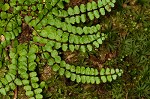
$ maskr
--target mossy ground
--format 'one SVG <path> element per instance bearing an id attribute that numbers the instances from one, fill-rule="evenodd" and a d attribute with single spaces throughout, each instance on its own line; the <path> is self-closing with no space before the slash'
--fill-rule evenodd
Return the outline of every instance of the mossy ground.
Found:
<path id="1" fill-rule="evenodd" d="M 103 27 L 103 33 L 109 33 L 108 38 L 100 48 L 88 53 L 74 52 L 73 53 L 68 51 L 62 53 L 62 57 L 67 62 L 71 64 L 79 65 L 89 65 L 99 69 L 103 67 L 121 67 L 124 71 L 123 76 L 112 82 L 103 84 L 96 85 L 76 83 L 71 81 L 63 76 L 59 76 L 57 73 L 53 72 L 49 66 L 43 66 L 41 61 L 41 65 L 39 69 L 38 68 L 40 79 L 46 81 L 48 85 L 44 91 L 44 95 L 45 99 L 50 99 L 48 98 L 55 99 L 150 99 L 150 41 L 150 4 L 148 0 L 122 0 L 118 0 L 115 7 L 111 13 L 106 13 L 108 14 L 100 19 L 102 20 L 96 20 L 93 22 L 99 22 Z M 31 28 L 26 25 L 22 27 L 24 31 L 18 38 L 20 42 L 25 42 L 30 40 L 30 36 Z M 65 7 L 78 5 L 82 3 L 85 3 L 93 0 L 71 0 L 70 4 Z M 25 99 L 28 98 L 24 96 L 24 92 L 21 87 L 16 90 L 16 94 L 18 95 L 18 99 Z M 7 99 L 7 97 L 3 96 L 2 99 Z"/>

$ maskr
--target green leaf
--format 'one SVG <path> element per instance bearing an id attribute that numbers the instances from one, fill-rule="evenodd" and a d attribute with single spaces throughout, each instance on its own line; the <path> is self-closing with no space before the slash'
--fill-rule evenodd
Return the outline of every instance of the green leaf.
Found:
<path id="1" fill-rule="evenodd" d="M 76 74 L 77 74 L 81 73 L 80 66 L 77 66 L 76 69 Z"/>
<path id="2" fill-rule="evenodd" d="M 86 77 L 87 76 L 83 75 L 81 77 L 81 82 L 84 84 L 86 81 Z"/>
<path id="3" fill-rule="evenodd" d="M 71 17 L 70 18 L 69 22 L 65 21 L 68 23 L 75 24 L 76 20 L 77 19 L 73 16 Z M 70 32 L 70 31 L 69 30 L 69 32 Z"/>
<path id="4" fill-rule="evenodd" d="M 80 10 L 82 13 L 86 12 L 86 6 L 83 4 L 80 5 Z"/>
<path id="5" fill-rule="evenodd" d="M 93 45 L 89 44 L 88 43 L 87 48 L 89 51 L 92 51 L 92 46 Z"/>
<path id="6" fill-rule="evenodd" d="M 26 93 L 25 94 L 30 97 L 34 96 L 34 95 L 33 91 L 26 91 Z"/>
<path id="7" fill-rule="evenodd" d="M 52 58 L 51 58 L 49 59 L 48 60 L 48 65 L 52 66 L 55 62 L 56 61 Z"/>
<path id="8" fill-rule="evenodd" d="M 26 73 L 21 73 L 21 75 L 20 75 L 22 79 L 28 79 L 28 74 Z"/>
<path id="9" fill-rule="evenodd" d="M 98 0 L 98 6 L 99 8 L 103 6 L 103 4 L 101 0 Z"/>
<path id="10" fill-rule="evenodd" d="M 88 34 L 89 33 L 88 28 L 87 26 L 84 26 L 83 29 L 84 34 Z"/>
<path id="11" fill-rule="evenodd" d="M 94 76 L 91 76 L 90 79 L 91 84 L 94 84 L 95 83 L 95 79 Z"/>
<path id="12" fill-rule="evenodd" d="M 80 12 L 80 10 L 78 6 L 76 5 L 74 8 L 74 14 L 79 14 Z"/>
<path id="13" fill-rule="evenodd" d="M 30 85 L 27 85 L 23 87 L 25 91 L 31 91 L 32 89 Z"/>
<path id="14" fill-rule="evenodd" d="M 66 62 L 65 61 L 61 61 L 60 64 L 61 67 L 66 67 Z"/>
<path id="15" fill-rule="evenodd" d="M 113 69 L 111 69 L 111 74 L 114 74 L 115 72 L 115 70 Z"/>
<path id="16" fill-rule="evenodd" d="M 60 76 L 64 75 L 65 71 L 65 69 L 64 68 L 60 68 L 59 71 L 59 75 L 62 75 Z"/>
<path id="17" fill-rule="evenodd" d="M 3 11 L 5 11 L 9 10 L 10 7 L 8 3 L 5 3 L 2 8 Z"/>
<path id="18" fill-rule="evenodd" d="M 85 67 L 82 66 L 80 72 L 81 70 L 81 74 L 85 74 L 86 70 Z"/>
<path id="19" fill-rule="evenodd" d="M 107 4 L 106 0 L 102 0 L 103 5 L 105 6 Z"/>
<path id="20" fill-rule="evenodd" d="M 96 48 L 99 48 L 99 43 L 96 41 L 94 41 L 93 44 Z"/>
<path id="21" fill-rule="evenodd" d="M 112 0 L 112 3 L 116 3 L 116 0 Z"/>
<path id="22" fill-rule="evenodd" d="M 42 91 L 42 89 L 40 88 L 38 88 L 34 90 L 35 95 L 36 94 L 40 94 Z"/>
<path id="23" fill-rule="evenodd" d="M 20 79 L 16 78 L 14 82 L 15 84 L 21 86 L 22 85 L 22 81 Z"/>
<path id="24" fill-rule="evenodd" d="M 112 74 L 110 72 L 110 68 L 106 68 L 106 70 L 105 74 L 107 75 Z"/>
<path id="25" fill-rule="evenodd" d="M 86 22 L 86 15 L 85 14 L 81 14 L 81 20 L 83 23 Z"/>
<path id="26" fill-rule="evenodd" d="M 69 15 L 74 15 L 74 10 L 70 7 L 69 6 L 68 10 L 67 10 Z"/>
<path id="27" fill-rule="evenodd" d="M 6 95 L 6 91 L 5 88 L 1 88 L 0 91 L 0 92 L 2 95 Z"/>
<path id="28" fill-rule="evenodd" d="M 105 11 L 104 8 L 100 8 L 100 10 L 99 10 L 101 14 L 101 15 L 105 15 Z"/>
<path id="29" fill-rule="evenodd" d="M 92 9 L 92 5 L 89 1 L 87 4 L 87 11 L 91 11 Z"/>
<path id="30" fill-rule="evenodd" d="M 98 10 L 94 10 L 94 12 L 93 13 L 96 18 L 99 18 L 100 16 L 99 11 Z"/>
<path id="31" fill-rule="evenodd" d="M 21 56 L 26 56 L 27 54 L 27 53 L 26 49 L 25 49 L 18 51 L 18 54 Z"/>
<path id="32" fill-rule="evenodd" d="M 91 28 L 94 34 L 95 33 L 98 31 L 96 27 L 97 26 L 92 26 Z"/>
<path id="33" fill-rule="evenodd" d="M 69 0 L 63 0 L 67 3 L 69 3 L 71 1 Z"/>
<path id="34" fill-rule="evenodd" d="M 108 5 L 106 5 L 105 8 L 108 12 L 111 12 L 111 7 Z"/>
<path id="35" fill-rule="evenodd" d="M 71 77 L 71 73 L 70 72 L 66 70 L 65 73 L 66 78 L 70 78 Z"/>
<path id="36" fill-rule="evenodd" d="M 54 59 L 57 55 L 58 57 L 58 51 L 57 50 L 53 50 L 51 53 L 51 55 Z"/>
<path id="37" fill-rule="evenodd" d="M 34 83 L 39 81 L 39 78 L 37 77 L 31 77 L 31 83 Z"/>
<path id="38" fill-rule="evenodd" d="M 118 76 L 121 76 L 122 74 L 123 73 L 118 73 Z"/>
<path id="39" fill-rule="evenodd" d="M 0 84 L 0 88 L 4 86 L 3 85 L 1 81 Z"/>
<path id="40" fill-rule="evenodd" d="M 57 4 L 59 8 L 63 9 L 64 7 L 63 1 L 59 1 Z"/>
<path id="41" fill-rule="evenodd" d="M 58 7 L 57 9 L 56 7 L 52 9 L 52 13 L 56 16 L 60 15 L 59 14 L 58 11 Z"/>
<path id="42" fill-rule="evenodd" d="M 57 41 L 61 41 L 61 39 L 63 32 L 62 30 L 58 29 L 56 35 L 56 39 Z"/>
<path id="43" fill-rule="evenodd" d="M 29 23 L 30 20 L 31 22 L 32 16 L 25 16 L 25 18 L 24 18 L 26 23 Z"/>
<path id="44" fill-rule="evenodd" d="M 90 43 L 87 35 L 83 35 L 81 38 L 82 38 L 84 44 Z"/>
<path id="45" fill-rule="evenodd" d="M 7 83 L 9 82 L 5 79 L 7 78 L 1 78 L 0 81 L 5 85 L 9 84 Z"/>
<path id="46" fill-rule="evenodd" d="M 38 88 L 39 86 L 39 84 L 37 83 L 33 83 L 31 84 L 33 88 Z"/>
<path id="47" fill-rule="evenodd" d="M 86 48 L 85 45 L 81 45 L 80 50 L 85 53 L 86 52 Z"/>
<path id="48" fill-rule="evenodd" d="M 96 84 L 100 84 L 100 78 L 99 77 L 95 77 L 95 80 Z"/>
<path id="49" fill-rule="evenodd" d="M 94 75 L 98 75 L 99 73 L 97 69 L 94 70 Z"/>
<path id="50" fill-rule="evenodd" d="M 116 80 L 117 79 L 117 75 L 113 74 L 115 75 L 112 75 L 113 80 Z"/>
<path id="51" fill-rule="evenodd" d="M 65 42 L 69 41 L 68 40 L 68 36 L 70 35 L 66 32 L 64 32 L 62 36 L 62 40 L 60 41 Z"/>
<path id="52" fill-rule="evenodd" d="M 74 18 L 76 19 L 76 23 L 80 24 L 78 23 L 80 23 L 80 19 L 81 19 L 79 15 L 78 15 Z"/>
<path id="53" fill-rule="evenodd" d="M 29 52 L 28 57 L 28 62 L 34 62 L 35 58 L 36 60 L 36 55 L 34 54 L 30 54 Z"/>
<path id="54" fill-rule="evenodd" d="M 79 50 L 80 46 L 81 45 L 75 45 L 75 49 L 78 50 Z"/>
<path id="55" fill-rule="evenodd" d="M 71 24 L 67 24 L 67 28 L 68 32 L 71 32 L 72 30 L 72 25 Z"/>
<path id="56" fill-rule="evenodd" d="M 15 90 L 16 87 L 14 83 L 12 81 L 9 85 L 11 89 L 11 90 Z"/>
<path id="57" fill-rule="evenodd" d="M 42 88 L 42 89 L 46 86 L 45 81 L 42 81 L 40 84 L 40 88 Z"/>
<path id="58" fill-rule="evenodd" d="M 100 38 L 96 41 L 100 44 L 102 44 L 102 39 Z"/>
<path id="59" fill-rule="evenodd" d="M 74 50 L 74 46 L 75 45 L 71 44 L 69 46 L 70 51 L 73 52 Z"/>
<path id="60" fill-rule="evenodd" d="M 76 70 L 74 65 L 71 65 L 70 70 L 71 72 L 75 72 Z"/>
<path id="61" fill-rule="evenodd" d="M 106 0 L 107 3 L 112 2 L 110 0 Z"/>
<path id="62" fill-rule="evenodd" d="M 8 14 L 6 12 L 2 12 L 0 13 L 1 19 L 7 19 L 8 18 Z"/>
<path id="63" fill-rule="evenodd" d="M 102 79 L 103 83 L 106 83 L 107 81 L 106 76 L 101 76 L 101 81 Z"/>
<path id="64" fill-rule="evenodd" d="M 90 76 L 86 76 L 86 81 L 88 84 L 91 83 Z"/>
<path id="65" fill-rule="evenodd" d="M 60 68 L 61 67 L 57 64 L 55 64 L 56 65 L 53 65 L 52 69 L 54 70 L 52 71 L 56 71 L 55 72 L 59 70 Z"/>
<path id="66" fill-rule="evenodd" d="M 28 99 L 35 99 L 35 97 L 31 97 Z"/>
<path id="67" fill-rule="evenodd" d="M 62 44 L 62 49 L 63 51 L 67 51 L 68 47 L 68 45 L 66 44 Z"/>
<path id="68" fill-rule="evenodd" d="M 44 30 L 43 30 L 38 34 L 43 37 L 48 37 L 48 33 L 49 35 L 48 31 Z"/>
<path id="69" fill-rule="evenodd" d="M 100 73 L 100 75 L 104 75 L 105 73 L 105 69 L 103 68 L 101 68 Z"/>
<path id="70" fill-rule="evenodd" d="M 119 73 L 119 69 L 114 70 L 117 72 L 115 73 Z"/>
<path id="71" fill-rule="evenodd" d="M 27 57 L 25 56 L 20 56 L 18 60 L 21 62 L 27 62 Z"/>
<path id="72" fill-rule="evenodd" d="M 73 34 L 77 34 L 76 33 L 76 26 L 72 26 L 71 31 Z M 77 35 L 75 35 L 75 36 L 76 36 Z"/>
<path id="73" fill-rule="evenodd" d="M 80 44 L 84 44 L 84 41 L 82 37 L 80 37 L 79 40 Z"/>
<path id="74" fill-rule="evenodd" d="M 60 63 L 61 61 L 61 57 L 59 56 L 57 56 L 54 58 L 56 63 Z"/>
<path id="75" fill-rule="evenodd" d="M 93 10 L 97 9 L 97 3 L 94 1 L 90 2 L 92 3 L 92 8 Z"/>
<path id="76" fill-rule="evenodd" d="M 55 45 L 55 49 L 57 49 L 61 48 L 61 43 L 60 42 L 56 42 Z"/>
<path id="77" fill-rule="evenodd" d="M 52 6 L 55 6 L 57 4 L 58 0 L 54 0 L 50 2 Z"/>
<path id="78" fill-rule="evenodd" d="M 88 66 L 85 70 L 85 74 L 88 75 L 90 75 L 90 70 L 91 70 Z"/>
<path id="79" fill-rule="evenodd" d="M 71 81 L 75 81 L 76 77 L 76 74 L 72 73 L 71 74 Z"/>
<path id="80" fill-rule="evenodd" d="M 107 79 L 110 83 L 112 80 L 112 79 L 111 75 L 109 75 L 108 74 Z"/>
<path id="81" fill-rule="evenodd" d="M 23 85 L 29 85 L 29 80 L 22 80 Z"/>
<path id="82" fill-rule="evenodd" d="M 37 94 L 35 95 L 36 99 L 43 99 L 43 95 L 41 94 Z"/>
<path id="83" fill-rule="evenodd" d="M 90 20 L 94 20 L 94 14 L 92 12 L 88 12 L 88 16 Z"/>
<path id="84" fill-rule="evenodd" d="M 69 64 L 65 64 L 67 65 L 65 66 L 67 70 L 70 70 L 71 66 Z"/>
<path id="85" fill-rule="evenodd" d="M 10 87 L 11 86 L 7 85 L 5 87 L 6 92 L 10 91 Z"/>
<path id="86" fill-rule="evenodd" d="M 80 35 L 83 33 L 83 29 L 81 27 L 77 27 L 76 30 L 76 32 Z"/>
<path id="87" fill-rule="evenodd" d="M 90 75 L 94 75 L 95 71 L 95 69 L 93 68 L 91 68 L 90 73 Z"/>
<path id="88" fill-rule="evenodd" d="M 35 62 L 31 62 L 30 64 L 29 62 L 28 69 L 30 71 L 34 71 L 36 68 L 37 64 Z"/>
<path id="89" fill-rule="evenodd" d="M 7 73 L 5 77 L 8 82 L 11 82 L 12 81 L 12 77 L 8 74 Z"/>
<path id="90" fill-rule="evenodd" d="M 96 25 L 97 30 L 98 32 L 101 28 L 101 25 L 99 24 Z"/>
<path id="91" fill-rule="evenodd" d="M 77 83 L 81 82 L 81 78 L 80 75 L 76 75 L 76 81 Z"/>

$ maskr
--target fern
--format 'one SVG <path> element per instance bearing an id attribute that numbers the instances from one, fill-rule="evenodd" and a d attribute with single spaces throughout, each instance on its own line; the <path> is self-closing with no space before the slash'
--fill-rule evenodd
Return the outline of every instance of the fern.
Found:
<path id="1" fill-rule="evenodd" d="M 43 98 L 42 92 L 46 82 L 42 81 L 40 82 L 38 75 L 38 71 L 36 69 L 40 63 L 35 61 L 42 59 L 37 56 L 40 52 L 40 56 L 46 60 L 44 64 L 52 67 L 53 71 L 58 72 L 60 76 L 65 76 L 73 81 L 75 81 L 78 83 L 89 83 L 94 84 L 94 83 L 98 84 L 103 83 L 110 82 L 117 79 L 117 77 L 122 75 L 123 71 L 122 69 L 105 68 L 101 68 L 100 70 L 94 68 L 82 66 L 77 66 L 66 63 L 62 58 L 58 49 L 62 49 L 63 52 L 68 50 L 72 51 L 78 50 L 84 52 L 88 52 L 100 47 L 103 43 L 106 38 L 107 40 L 107 34 L 101 32 L 101 25 L 99 24 L 81 27 L 77 25 L 71 25 L 76 23 L 78 24 L 86 22 L 87 17 L 91 20 L 98 19 L 101 15 L 105 15 L 106 11 L 110 12 L 112 7 L 114 7 L 115 0 L 98 0 L 98 2 L 93 1 L 86 4 L 82 4 L 79 6 L 72 7 L 74 8 L 69 7 L 67 11 L 64 10 L 65 4 L 64 2 L 69 3 L 70 0 L 20 0 L 12 0 L 7 3 L 3 3 L 3 6 L 1 6 L 0 10 L 2 10 L 0 14 L 0 23 L 1 21 L 0 28 L 1 32 L 0 33 L 1 38 L 0 53 L 0 69 L 6 68 L 6 72 L 2 76 L 0 80 L 0 93 L 5 95 L 12 90 L 13 91 L 18 86 L 23 86 L 27 96 L 31 99 Z M 32 28 L 32 32 L 31 39 L 26 42 L 19 42 L 18 37 L 24 33 L 22 24 L 26 24 Z M 5 48 L 10 48 L 6 52 Z M 13 11 L 10 11 L 10 8 L 13 8 Z M 62 21 L 62 19 L 63 18 L 66 20 Z M 42 43 L 42 46 L 38 45 Z"/>

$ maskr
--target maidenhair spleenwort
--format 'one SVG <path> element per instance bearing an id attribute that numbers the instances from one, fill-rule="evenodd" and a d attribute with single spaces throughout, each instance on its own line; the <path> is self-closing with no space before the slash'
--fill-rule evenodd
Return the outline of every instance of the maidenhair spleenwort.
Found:
<path id="1" fill-rule="evenodd" d="M 5 95 L 12 90 L 13 91 L 18 86 L 23 86 L 26 94 L 30 99 L 42 99 L 43 97 L 42 93 L 45 86 L 45 82 L 38 79 L 36 68 L 40 63 L 36 61 L 40 59 L 37 54 L 46 60 L 45 64 L 49 65 L 54 71 L 59 73 L 60 76 L 64 75 L 72 81 L 79 83 L 85 83 L 98 84 L 103 83 L 110 82 L 117 79 L 117 77 L 122 75 L 123 71 L 122 69 L 106 68 L 104 67 L 99 70 L 95 68 L 82 66 L 76 66 L 69 64 L 63 60 L 60 54 L 59 50 L 65 51 L 69 50 L 73 52 L 73 51 L 78 50 L 82 52 L 88 52 L 100 47 L 104 41 L 107 37 L 107 34 L 101 32 L 101 25 L 99 24 L 87 26 L 85 25 L 81 27 L 81 26 L 77 24 L 84 24 L 88 20 L 92 21 L 100 18 L 112 10 L 110 9 L 115 6 L 116 0 L 98 0 L 97 2 L 93 1 L 86 4 L 82 4 L 78 6 L 70 7 L 65 11 L 65 4 L 70 2 L 70 0 L 11 0 L 7 2 L 0 2 L 0 32 L 1 40 L 0 51 L 0 68 L 7 68 L 7 71 L 1 76 L 0 81 L 0 93 Z M 32 32 L 29 37 L 31 37 L 29 41 L 20 43 L 17 38 L 23 33 L 22 26 L 24 23 L 31 27 Z M 9 51 L 4 49 L 9 48 Z"/>

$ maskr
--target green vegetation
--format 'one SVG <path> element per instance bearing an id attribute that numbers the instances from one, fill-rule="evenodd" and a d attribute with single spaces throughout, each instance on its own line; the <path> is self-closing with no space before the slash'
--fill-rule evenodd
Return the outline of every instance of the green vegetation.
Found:
<path id="1" fill-rule="evenodd" d="M 77 0 L 75 3 L 74 0 L 1 0 L 0 3 L 0 74 L 0 98 L 5 99 L 46 99 L 50 98 L 52 99 L 65 98 L 69 99 L 73 97 L 76 99 L 106 99 L 110 98 L 121 99 L 149 99 L 150 97 L 150 42 L 150 0 L 90 0 L 92 1 Z"/>

